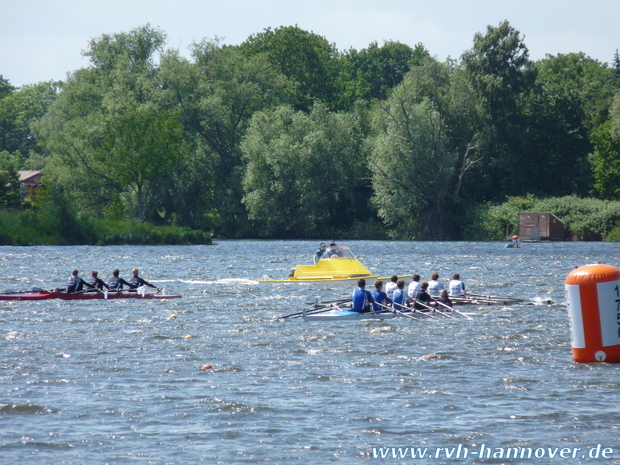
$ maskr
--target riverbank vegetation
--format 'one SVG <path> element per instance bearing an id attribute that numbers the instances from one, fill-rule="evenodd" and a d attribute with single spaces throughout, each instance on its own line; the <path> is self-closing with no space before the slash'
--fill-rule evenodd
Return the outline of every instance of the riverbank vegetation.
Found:
<path id="1" fill-rule="evenodd" d="M 472 47 L 460 57 L 440 62 L 420 43 L 413 46 L 397 42 L 373 43 L 363 50 L 338 51 L 327 39 L 294 26 L 263 30 L 237 46 L 206 39 L 191 45 L 189 58 L 166 46 L 166 33 L 148 25 L 130 31 L 91 39 L 84 52 L 90 65 L 71 72 L 66 81 L 39 83 L 17 89 L 0 76 L 0 169 L 6 178 L 0 181 L 0 243 L 28 244 L 205 243 L 212 235 L 241 238 L 331 238 L 445 240 L 497 240 L 518 232 L 519 211 L 550 211 L 565 222 L 573 240 L 618 240 L 620 233 L 620 61 L 617 52 L 611 64 L 597 62 L 579 51 L 531 61 L 523 37 L 507 20 L 474 35 Z M 24 169 L 42 170 L 46 195 L 41 199 L 20 199 L 15 174 Z"/>

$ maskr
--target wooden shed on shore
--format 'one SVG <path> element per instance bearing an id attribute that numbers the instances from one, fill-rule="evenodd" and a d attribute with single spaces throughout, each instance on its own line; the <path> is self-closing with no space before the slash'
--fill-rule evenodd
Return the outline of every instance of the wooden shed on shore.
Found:
<path id="1" fill-rule="evenodd" d="M 519 215 L 519 235 L 522 240 L 530 241 L 553 240 L 566 240 L 566 235 L 565 224 L 553 214 L 546 212 L 521 212 Z"/>
<path id="2" fill-rule="evenodd" d="M 36 194 L 38 189 L 41 185 L 42 174 L 40 170 L 26 170 L 22 171 L 18 171 L 20 186 L 21 198 L 33 198 Z"/>

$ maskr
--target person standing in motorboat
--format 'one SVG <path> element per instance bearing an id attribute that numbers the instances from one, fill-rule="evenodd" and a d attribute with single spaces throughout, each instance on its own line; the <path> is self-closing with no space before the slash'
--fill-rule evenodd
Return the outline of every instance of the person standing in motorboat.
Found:
<path id="1" fill-rule="evenodd" d="M 321 242 L 320 246 L 315 253 L 314 261 L 315 265 L 317 264 L 327 249 L 327 246 L 325 242 Z"/>
<path id="2" fill-rule="evenodd" d="M 328 258 L 338 258 L 342 256 L 342 252 L 340 248 L 340 247 L 337 246 L 335 242 L 331 242 L 333 243 L 330 243 L 330 247 L 327 254 Z"/>

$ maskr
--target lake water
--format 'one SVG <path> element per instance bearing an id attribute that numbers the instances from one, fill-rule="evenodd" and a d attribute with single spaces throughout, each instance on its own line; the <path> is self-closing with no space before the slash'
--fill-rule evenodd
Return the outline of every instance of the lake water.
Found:
<path id="1" fill-rule="evenodd" d="M 576 363 L 572 359 L 563 284 L 566 276 L 575 266 L 599 262 L 620 267 L 620 243 L 525 243 L 521 249 L 505 249 L 503 243 L 354 241 L 346 243 L 369 269 L 381 275 L 418 273 L 427 279 L 434 270 L 445 280 L 458 271 L 472 293 L 554 300 L 555 305 L 461 306 L 472 318 L 325 323 L 276 318 L 302 309 L 308 302 L 348 297 L 351 286 L 258 285 L 258 278 L 285 278 L 296 264 L 310 264 L 319 241 L 221 241 L 211 246 L 111 247 L 1 247 L 0 290 L 63 287 L 74 266 L 86 277 L 96 268 L 107 281 L 114 267 L 127 279 L 133 266 L 140 268 L 142 276 L 171 293 L 181 293 L 184 298 L 163 302 L 155 300 L 0 302 L 0 462 L 4 464 L 152 463 L 156 464 L 219 463 L 324 464 L 374 463 L 373 447 L 425 447 L 436 456 L 430 463 L 555 463 L 620 463 L 620 365 Z M 545 456 L 530 460 L 500 458 L 504 448 L 528 448 Z M 580 448 L 569 461 L 552 454 L 554 449 Z M 404 459 L 387 458 L 379 463 L 429 463 L 408 457 Z M 474 456 L 483 444 L 499 458 Z M 460 446 L 470 452 L 467 457 L 444 456 Z M 613 458 L 601 457 L 605 448 L 613 448 Z"/>

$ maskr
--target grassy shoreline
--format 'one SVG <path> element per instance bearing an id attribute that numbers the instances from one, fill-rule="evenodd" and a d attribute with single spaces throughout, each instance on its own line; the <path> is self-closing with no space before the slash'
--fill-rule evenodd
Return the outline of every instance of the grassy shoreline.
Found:
<path id="1" fill-rule="evenodd" d="M 80 218 L 60 212 L 49 213 L 30 209 L 21 211 L 13 210 L 0 210 L 0 245 L 32 246 L 37 245 L 178 245 L 211 244 L 211 233 L 178 226 L 156 226 L 146 223 L 139 223 L 127 221 L 111 221 Z"/>

